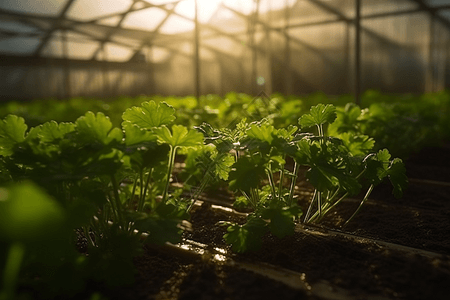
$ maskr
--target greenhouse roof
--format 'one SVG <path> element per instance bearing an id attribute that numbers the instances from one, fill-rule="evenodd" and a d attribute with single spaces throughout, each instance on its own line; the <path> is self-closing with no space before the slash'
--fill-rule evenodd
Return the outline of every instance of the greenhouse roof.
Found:
<path id="1" fill-rule="evenodd" d="M 291 28 L 345 21 L 351 22 L 354 17 L 354 1 L 336 0 L 263 0 L 257 1 L 225 0 L 87 0 L 0 1 L 0 54 L 5 56 L 16 55 L 24 56 L 124 62 L 139 59 L 154 63 L 162 62 L 175 53 L 192 57 L 194 50 L 193 40 L 196 26 L 195 6 L 197 1 L 201 45 L 200 54 L 202 59 L 211 59 L 217 53 L 238 57 L 247 46 L 254 47 L 265 36 L 261 33 L 254 36 L 254 43 L 249 42 L 249 31 L 273 30 L 283 33 L 286 28 Z M 367 0 L 363 2 L 362 17 L 370 18 L 427 11 L 450 27 L 450 9 L 449 0 L 411 0 L 395 1 Z M 255 14 L 259 15 L 258 20 L 251 25 Z"/>

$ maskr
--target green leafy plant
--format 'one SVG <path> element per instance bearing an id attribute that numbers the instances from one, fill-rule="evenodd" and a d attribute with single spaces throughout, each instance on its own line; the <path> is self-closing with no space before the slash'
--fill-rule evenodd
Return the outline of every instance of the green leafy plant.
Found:
<path id="1" fill-rule="evenodd" d="M 299 120 L 299 124 L 304 128 L 317 127 L 317 135 L 307 135 L 297 143 L 298 148 L 293 157 L 297 164 L 308 165 L 307 178 L 315 188 L 314 195 L 304 219 L 305 223 L 320 221 L 328 212 L 342 201 L 345 197 L 357 195 L 365 183 L 369 185 L 358 209 L 345 224 L 351 220 L 367 200 L 374 187 L 386 177 L 390 179 L 394 189 L 393 193 L 397 197 L 401 197 L 403 191 L 407 185 L 407 179 L 405 175 L 405 168 L 400 158 L 392 159 L 387 149 L 383 149 L 376 153 L 371 153 L 375 141 L 368 136 L 352 134 L 348 132 L 336 137 L 327 136 L 323 126 L 334 122 L 336 118 L 336 110 L 334 106 L 320 104 L 311 108 L 310 113 L 302 116 Z"/>
<path id="2" fill-rule="evenodd" d="M 265 120 L 248 124 L 243 120 L 234 130 L 226 129 L 215 129 L 206 123 L 198 128 L 205 136 L 205 141 L 211 143 L 223 153 L 234 153 L 235 161 L 228 175 L 229 188 L 238 194 L 235 206 L 252 208 L 246 224 L 226 223 L 228 232 L 224 237 L 234 250 L 240 252 L 257 249 L 261 246 L 262 236 L 268 232 L 278 237 L 294 234 L 295 223 L 304 214 L 294 199 L 295 186 L 300 168 L 307 167 L 306 178 L 314 186 L 315 191 L 303 220 L 304 223 L 320 222 L 327 213 L 347 197 L 359 194 L 363 188 L 367 190 L 356 212 L 346 223 L 350 221 L 367 200 L 374 187 L 387 177 L 392 181 L 395 197 L 400 197 L 407 184 L 404 166 L 400 158 L 392 159 L 387 149 L 373 152 L 374 140 L 367 136 L 350 132 L 343 133 L 337 136 L 330 136 L 326 134 L 328 126 L 336 120 L 336 108 L 332 105 L 318 104 L 299 119 L 299 125 L 303 128 L 316 128 L 316 133 L 301 133 L 296 126 L 278 129 Z M 286 164 L 288 157 L 294 161 L 293 169 L 289 169 Z"/>
<path id="3" fill-rule="evenodd" d="M 232 130 L 224 128 L 219 130 L 212 128 L 209 124 L 204 124 L 199 128 L 205 136 L 205 141 L 212 143 L 221 155 L 229 155 L 234 152 L 235 161 L 231 166 L 227 163 L 227 168 L 221 168 L 229 172 L 227 176 L 222 177 L 228 180 L 230 189 L 242 195 L 234 205 L 247 206 L 251 208 L 253 212 L 248 216 L 248 220 L 244 225 L 229 223 L 225 223 L 228 232 L 224 237 L 227 242 L 231 244 L 234 250 L 240 252 L 259 248 L 262 235 L 269 231 L 278 237 L 282 237 L 293 233 L 295 225 L 294 221 L 300 217 L 302 211 L 293 201 L 293 183 L 291 189 L 287 189 L 283 183 L 287 177 L 294 181 L 296 175 L 285 169 L 285 150 L 297 129 L 294 125 L 286 129 L 276 129 L 265 121 L 247 124 L 244 119 Z M 276 173 L 279 178 L 278 184 L 274 178 Z"/>
<path id="4" fill-rule="evenodd" d="M 185 126 L 171 124 L 175 119 L 174 110 L 169 104 L 150 102 L 126 110 L 123 114 L 122 128 L 114 127 L 108 117 L 100 112 L 96 114 L 88 112 L 73 123 L 59 123 L 51 121 L 32 128 L 28 131 L 23 118 L 11 115 L 0 121 L 0 151 L 1 167 L 7 180 L 14 182 L 30 180 L 42 187 L 51 197 L 55 199 L 66 213 L 67 225 L 70 229 L 67 238 L 71 240 L 74 249 L 73 229 L 81 229 L 88 242 L 89 258 L 84 265 L 85 275 L 112 286 L 131 282 L 134 274 L 132 259 L 141 249 L 142 241 L 160 244 L 167 242 L 177 243 L 181 238 L 182 229 L 180 225 L 183 219 L 189 218 L 187 213 L 189 203 L 172 194 L 169 188 L 177 149 L 186 149 L 203 145 L 203 135 L 197 131 L 189 130 Z M 111 263 L 115 259 L 122 263 Z M 38 197 L 37 202 L 45 200 Z M 18 215 L 26 213 L 18 211 Z"/>

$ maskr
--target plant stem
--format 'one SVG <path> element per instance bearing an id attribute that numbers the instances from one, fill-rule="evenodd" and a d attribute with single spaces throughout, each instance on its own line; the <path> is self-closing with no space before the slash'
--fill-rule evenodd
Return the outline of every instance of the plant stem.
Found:
<path id="1" fill-rule="evenodd" d="M 320 216 L 319 217 L 319 213 L 317 210 L 316 213 L 309 219 L 312 221 L 313 221 L 318 218 L 318 221 L 320 221 L 327 213 L 344 199 L 346 198 L 349 193 L 347 192 L 337 200 L 331 205 L 328 204 L 332 202 L 328 202 L 327 202 L 323 209 L 322 215 Z M 333 194 L 332 198 L 330 198 L 330 201 L 336 196 L 339 189 L 338 189 L 336 193 Z"/>
<path id="2" fill-rule="evenodd" d="M 111 180 L 113 187 L 114 198 L 117 212 L 118 220 L 119 224 L 121 224 L 126 231 L 127 227 L 123 218 L 122 211 L 122 205 L 120 200 L 119 191 L 119 187 L 118 185 L 115 177 L 113 173 L 111 176 Z"/>
<path id="3" fill-rule="evenodd" d="M 148 188 L 151 178 L 153 170 L 153 168 L 152 167 L 149 171 L 146 182 L 144 188 L 143 196 L 139 199 L 138 207 L 138 211 L 143 211 L 144 206 L 145 202 L 145 200 Z"/>
<path id="4" fill-rule="evenodd" d="M 322 192 L 318 192 L 318 196 L 317 200 L 318 204 L 318 207 L 319 217 L 322 213 Z"/>
<path id="5" fill-rule="evenodd" d="M 19 242 L 13 242 L 10 247 L 7 256 L 6 263 L 3 275 L 3 290 L 0 294 L 0 299 L 11 300 L 15 298 L 15 292 L 17 283 L 17 279 L 20 271 L 20 267 L 25 253 L 25 246 Z"/>
<path id="6" fill-rule="evenodd" d="M 276 197 L 276 189 L 273 177 L 273 174 L 270 166 L 270 164 L 268 169 L 267 167 L 267 171 L 269 183 L 271 187 L 272 193 L 272 199 L 275 199 Z"/>
<path id="7" fill-rule="evenodd" d="M 136 173 L 134 180 L 134 182 L 130 198 L 128 203 L 128 207 L 132 207 L 133 200 L 134 198 L 137 185 L 137 178 L 138 180 L 137 176 L 138 176 Z"/>
<path id="8" fill-rule="evenodd" d="M 251 188 L 251 192 L 253 203 L 254 209 L 258 208 L 257 207 L 257 205 L 260 199 L 259 198 L 259 194 L 257 189 L 253 188 Z"/>
<path id="9" fill-rule="evenodd" d="M 140 202 L 143 197 L 144 183 L 144 175 L 143 170 L 144 170 L 143 166 L 140 170 L 139 176 L 140 188 L 138 204 L 138 208 Z"/>
<path id="10" fill-rule="evenodd" d="M 116 203 L 113 199 L 115 197 L 113 196 L 110 191 L 108 194 L 108 201 L 110 204 L 109 208 L 112 212 L 113 217 L 117 219 L 118 221 L 119 217 L 117 212 Z M 107 220 L 108 218 L 104 218 Z M 108 217 L 109 217 L 109 213 L 108 215 Z M 108 213 L 110 212 L 106 212 Z"/>
<path id="11" fill-rule="evenodd" d="M 162 202 L 165 203 L 166 203 L 169 186 L 172 173 L 172 170 L 174 163 L 177 147 L 170 146 L 170 150 L 169 161 L 168 170 L 167 179 L 165 187 L 162 198 Z"/>
<path id="12" fill-rule="evenodd" d="M 283 189 L 284 173 L 284 165 L 283 165 L 280 171 L 280 176 L 278 188 L 279 201 L 282 201 L 283 199 Z"/>
<path id="13" fill-rule="evenodd" d="M 86 237 L 86 238 L 90 244 L 91 246 L 95 247 L 95 244 L 91 237 L 89 233 L 89 227 L 87 226 L 83 226 L 83 230 Z"/>
<path id="14" fill-rule="evenodd" d="M 309 217 L 311 213 L 313 204 L 314 204 L 315 200 L 317 196 L 317 191 L 318 193 L 317 189 L 315 189 L 311 202 L 308 208 L 307 212 L 305 216 L 304 223 L 308 223 L 309 221 Z"/>
<path id="15" fill-rule="evenodd" d="M 289 201 L 288 205 L 291 206 L 292 204 L 294 191 L 296 183 L 298 177 L 298 173 L 300 168 L 300 164 L 297 164 L 297 162 L 294 162 L 294 177 L 292 178 L 289 193 Z"/>
<path id="16" fill-rule="evenodd" d="M 373 190 L 374 186 L 372 183 L 369 188 L 361 202 L 357 209 L 349 219 L 345 222 L 343 226 L 346 226 L 355 216 L 361 209 L 362 205 L 366 202 L 369 196 Z"/>
<path id="17" fill-rule="evenodd" d="M 187 209 L 186 212 L 190 212 L 195 203 L 198 199 L 198 197 L 203 191 L 206 187 L 209 182 L 209 181 L 211 177 L 207 175 L 202 182 L 199 189 L 196 191 L 191 199 L 191 203 Z"/>
<path id="18" fill-rule="evenodd" d="M 344 195 L 334 202 L 331 206 L 327 207 L 325 211 L 324 211 L 322 215 L 319 219 L 319 221 L 333 208 L 338 204 L 344 199 L 348 196 L 349 193 L 347 191 Z"/>

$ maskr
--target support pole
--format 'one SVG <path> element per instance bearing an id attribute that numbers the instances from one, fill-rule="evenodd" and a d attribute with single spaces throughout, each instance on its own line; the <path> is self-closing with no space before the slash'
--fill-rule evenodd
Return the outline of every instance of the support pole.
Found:
<path id="1" fill-rule="evenodd" d="M 354 80 L 355 80 L 354 84 L 355 102 L 358 105 L 362 104 L 361 103 L 360 95 L 361 91 L 361 32 L 360 23 L 361 19 L 360 15 L 361 11 L 361 0 L 355 0 L 355 13 L 356 11 L 355 20 L 355 76 Z"/>
<path id="2" fill-rule="evenodd" d="M 428 55 L 428 62 L 426 75 L 427 83 L 426 92 L 435 92 L 435 76 L 436 74 L 434 73 L 435 61 L 434 57 L 435 51 L 435 22 L 434 18 L 432 14 L 431 13 L 429 17 L 430 23 Z"/>
<path id="3" fill-rule="evenodd" d="M 345 25 L 346 26 L 345 33 L 344 55 L 344 74 L 351 74 L 351 64 L 350 57 L 351 57 L 350 53 L 351 49 L 350 45 L 351 31 L 350 25 L 347 21 Z M 343 85 L 345 85 L 344 93 L 350 93 L 352 89 L 351 84 L 350 76 L 343 76 Z"/>
<path id="4" fill-rule="evenodd" d="M 103 97 L 107 97 L 111 96 L 110 94 L 109 83 L 109 79 L 108 81 L 109 76 L 109 72 L 108 71 L 106 63 L 101 69 L 102 75 L 103 93 Z M 104 43 L 101 43 L 101 49 L 103 56 L 103 61 L 107 61 L 107 53 L 106 48 Z"/>
<path id="5" fill-rule="evenodd" d="M 66 98 L 70 98 L 72 94 L 71 92 L 70 69 L 70 65 L 69 60 L 67 34 L 66 30 L 62 30 L 62 43 L 63 57 L 65 61 L 64 64 L 64 97 Z"/>
<path id="6" fill-rule="evenodd" d="M 285 0 L 285 26 L 284 30 L 285 42 L 285 58 L 284 62 L 285 70 L 284 69 L 285 77 L 285 93 L 290 96 L 293 92 L 293 88 L 291 64 L 290 38 L 289 31 L 290 9 L 288 4 L 288 0 Z"/>
<path id="7" fill-rule="evenodd" d="M 268 19 L 267 20 L 267 24 L 270 25 L 265 27 L 266 51 L 266 67 L 267 69 L 265 77 L 264 90 L 269 97 L 272 93 L 272 63 L 273 57 L 272 50 L 271 35 L 271 31 L 269 27 L 272 23 L 272 12 L 270 2 L 268 3 L 269 7 L 269 11 L 266 15 Z"/>
<path id="8" fill-rule="evenodd" d="M 256 27 L 258 23 L 258 19 L 259 7 L 260 1 L 258 0 L 256 2 L 256 8 L 253 14 L 253 16 L 250 22 L 249 30 L 250 38 L 250 48 L 252 55 L 252 73 L 251 78 L 252 82 L 251 86 L 252 90 L 252 94 L 257 94 L 257 81 L 256 83 L 257 77 L 257 47 L 255 47 L 256 44 L 255 39 Z"/>
<path id="9" fill-rule="evenodd" d="M 200 86 L 200 60 L 199 53 L 200 41 L 199 32 L 198 11 L 198 2 L 199 1 L 195 0 L 195 16 L 194 20 L 195 24 L 194 41 L 194 69 L 195 75 L 194 73 L 195 87 L 195 95 L 197 99 L 197 107 L 200 107 L 200 97 L 201 93 Z"/>

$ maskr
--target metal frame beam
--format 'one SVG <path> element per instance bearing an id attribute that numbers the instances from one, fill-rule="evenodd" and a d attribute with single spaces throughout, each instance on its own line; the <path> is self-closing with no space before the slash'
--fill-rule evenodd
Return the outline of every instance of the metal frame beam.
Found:
<path id="1" fill-rule="evenodd" d="M 67 12 L 72 5 L 75 1 L 76 0 L 68 0 L 62 9 L 60 13 L 53 24 L 51 29 L 47 32 L 41 42 L 38 46 L 34 52 L 33 56 L 39 56 L 42 50 L 46 45 L 52 36 L 54 31 L 58 30 L 60 26 L 60 22 L 64 19 Z"/>
<path id="2" fill-rule="evenodd" d="M 418 4 L 419 8 L 424 11 L 428 12 L 433 18 L 434 19 L 442 23 L 447 29 L 448 30 L 450 30 L 450 21 L 447 19 L 439 15 L 437 12 L 445 7 L 446 7 L 450 6 L 450 5 L 446 6 L 438 7 L 432 7 L 426 4 L 425 1 L 421 0 L 409 0 L 414 3 Z"/>

